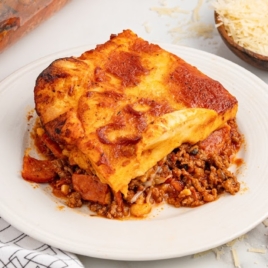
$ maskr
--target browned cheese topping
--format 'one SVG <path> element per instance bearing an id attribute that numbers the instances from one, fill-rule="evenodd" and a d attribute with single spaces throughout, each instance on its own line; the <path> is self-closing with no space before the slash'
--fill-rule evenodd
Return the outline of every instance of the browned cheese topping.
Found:
<path id="1" fill-rule="evenodd" d="M 166 202 L 177 207 L 182 206 L 194 207 L 217 199 L 219 194 L 226 192 L 233 194 L 239 190 L 239 183 L 228 169 L 241 145 L 242 141 L 235 122 L 235 118 L 238 106 L 237 100 L 223 86 L 177 56 L 140 38 L 130 30 L 126 30 L 119 34 L 111 36 L 110 40 L 92 50 L 86 51 L 79 57 L 72 57 L 54 60 L 38 77 L 34 91 L 36 110 L 39 117 L 34 135 L 37 147 L 46 156 L 47 160 L 32 159 L 27 153 L 24 158 L 23 178 L 30 181 L 51 183 L 54 193 L 65 198 L 69 207 L 78 207 L 85 203 L 97 214 L 109 218 L 121 218 L 131 215 L 142 217 L 150 212 L 153 204 Z"/>

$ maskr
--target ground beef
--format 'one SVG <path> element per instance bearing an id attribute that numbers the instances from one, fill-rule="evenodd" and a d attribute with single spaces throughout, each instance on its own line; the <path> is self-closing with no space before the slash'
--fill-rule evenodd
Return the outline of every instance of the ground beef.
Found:
<path id="1" fill-rule="evenodd" d="M 96 202 L 83 200 L 81 194 L 75 191 L 72 182 L 72 173 L 84 174 L 88 174 L 76 166 L 69 165 L 68 162 L 61 159 L 56 162 L 56 169 L 58 176 L 51 184 L 53 191 L 56 195 L 65 199 L 68 206 L 73 208 L 87 205 L 91 211 L 100 216 L 108 218 L 122 218 L 130 216 L 131 207 L 135 204 L 141 205 L 145 204 L 151 206 L 162 203 L 167 203 L 175 207 L 196 207 L 217 200 L 223 193 L 236 194 L 240 188 L 240 184 L 235 176 L 228 169 L 233 161 L 233 158 L 241 146 L 243 139 L 237 128 L 235 120 L 228 121 L 228 128 L 222 131 L 222 135 L 226 135 L 220 146 L 216 144 L 211 143 L 207 146 L 208 141 L 201 142 L 193 145 L 187 143 L 182 145 L 174 150 L 147 172 L 146 176 L 133 179 L 129 184 L 128 193 L 126 197 L 119 193 L 115 193 L 111 191 L 111 201 L 107 204 L 100 204 Z"/>

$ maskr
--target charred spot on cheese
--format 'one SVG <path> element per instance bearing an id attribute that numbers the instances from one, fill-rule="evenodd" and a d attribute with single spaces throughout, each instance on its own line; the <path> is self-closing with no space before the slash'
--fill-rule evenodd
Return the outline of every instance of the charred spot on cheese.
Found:
<path id="1" fill-rule="evenodd" d="M 67 112 L 62 114 L 58 117 L 50 121 L 45 124 L 44 125 L 51 138 L 60 144 L 72 144 L 76 142 L 76 141 L 84 136 L 84 131 L 81 123 L 77 115 L 78 114 L 71 110 Z"/>
<path id="2" fill-rule="evenodd" d="M 42 124 L 48 136 L 59 144 L 66 152 L 69 162 L 93 173 L 103 184 L 107 184 L 116 193 L 121 192 L 126 196 L 128 189 L 128 185 L 132 179 L 142 176 L 177 147 L 186 142 L 194 144 L 206 138 L 214 131 L 221 128 L 231 119 L 235 118 L 238 106 L 236 98 L 229 93 L 220 83 L 210 78 L 181 58 L 163 49 L 159 46 L 145 41 L 130 30 L 126 30 L 119 34 L 111 36 L 110 40 L 92 50 L 87 51 L 78 57 L 65 58 L 56 60 L 43 71 L 37 79 L 34 91 L 36 108 Z"/>

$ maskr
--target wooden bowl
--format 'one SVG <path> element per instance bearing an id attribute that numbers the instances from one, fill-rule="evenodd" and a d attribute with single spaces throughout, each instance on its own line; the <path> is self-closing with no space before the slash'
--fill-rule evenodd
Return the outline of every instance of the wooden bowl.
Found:
<path id="1" fill-rule="evenodd" d="M 220 25 L 222 26 L 217 27 L 219 33 L 222 39 L 229 49 L 237 56 L 244 61 L 253 66 L 260 69 L 268 71 L 268 56 L 261 55 L 252 51 L 249 50 L 235 43 L 232 37 L 228 35 L 227 31 L 225 29 L 224 25 Z M 215 11 L 214 16 L 216 25 L 222 22 L 218 19 L 218 15 Z"/>

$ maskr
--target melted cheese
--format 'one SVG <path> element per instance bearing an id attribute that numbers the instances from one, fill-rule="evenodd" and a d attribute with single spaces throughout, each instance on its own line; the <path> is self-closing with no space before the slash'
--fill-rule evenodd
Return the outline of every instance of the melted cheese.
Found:
<path id="1" fill-rule="evenodd" d="M 164 50 L 157 45 L 148 43 L 129 30 L 127 30 L 92 50 L 88 51 L 77 58 L 72 57 L 57 60 L 41 73 L 36 81 L 35 94 L 36 110 L 46 131 L 50 137 L 62 146 L 71 163 L 76 164 L 86 170 L 92 170 L 102 182 L 109 184 L 115 192 L 120 191 L 126 194 L 130 180 L 145 173 L 175 148 L 186 142 L 195 143 L 206 138 L 213 131 L 221 127 L 230 119 L 235 117 L 237 109 L 237 100 L 218 82 L 210 78 L 180 58 Z"/>

